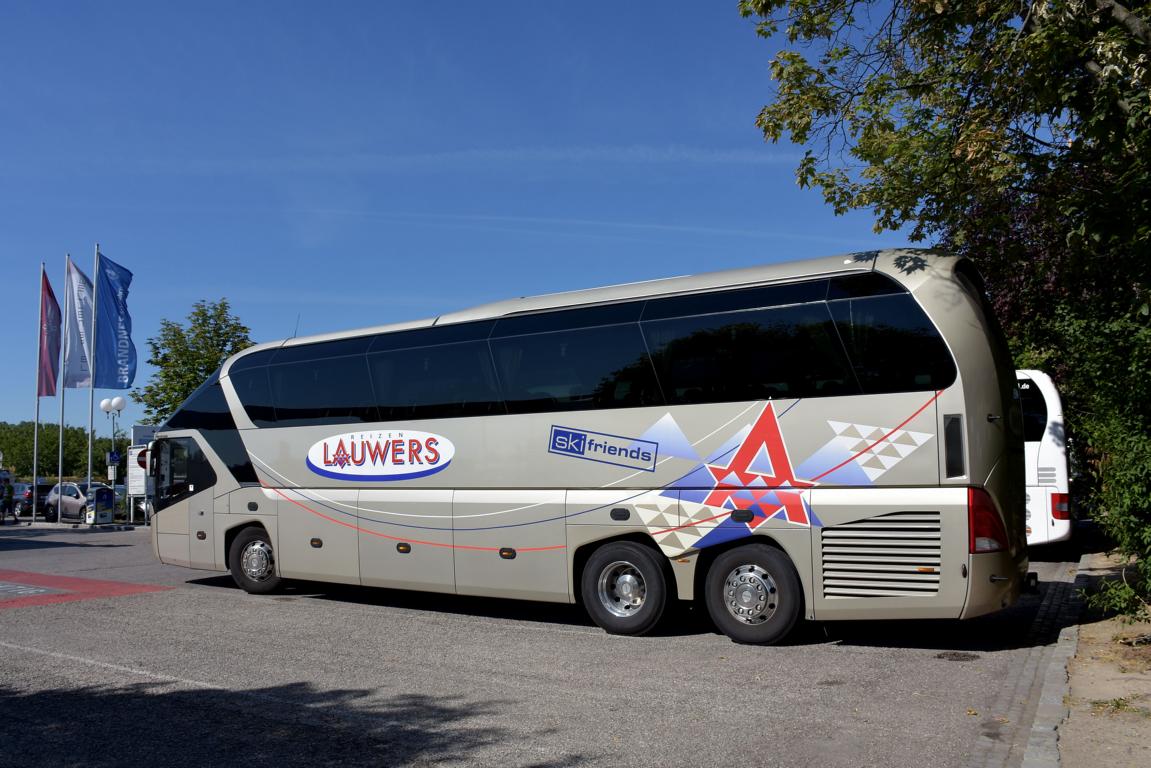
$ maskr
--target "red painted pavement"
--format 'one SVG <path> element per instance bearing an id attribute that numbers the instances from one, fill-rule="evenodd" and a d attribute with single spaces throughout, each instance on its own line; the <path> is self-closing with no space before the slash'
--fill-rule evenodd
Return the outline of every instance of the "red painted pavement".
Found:
<path id="1" fill-rule="evenodd" d="M 8 599 L 0 599 L 0 610 L 12 608 L 45 605 L 170 590 L 174 587 L 134 584 L 120 582 L 78 578 L 0 569 L 0 582 L 7 582 L 30 586 L 61 590 L 65 593 L 33 595 Z"/>

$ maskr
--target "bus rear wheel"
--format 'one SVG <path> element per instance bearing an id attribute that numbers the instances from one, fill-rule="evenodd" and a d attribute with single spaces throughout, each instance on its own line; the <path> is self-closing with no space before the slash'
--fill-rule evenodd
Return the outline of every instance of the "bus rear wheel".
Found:
<path id="1" fill-rule="evenodd" d="M 647 633 L 657 625 L 664 611 L 667 591 L 664 571 L 657 556 L 648 548 L 634 542 L 614 542 L 602 546 L 593 553 L 586 564 L 581 577 L 581 597 L 585 608 L 594 622 L 610 634 L 641 635 Z"/>
<path id="2" fill-rule="evenodd" d="M 247 592 L 253 594 L 265 594 L 274 591 L 280 586 L 281 580 L 276 571 L 274 551 L 267 533 L 262 528 L 250 527 L 241 531 L 233 541 L 229 550 L 229 568 L 234 581 Z"/>
<path id="3" fill-rule="evenodd" d="M 709 568 L 705 586 L 705 601 L 710 615 L 717 628 L 736 642 L 750 644 L 774 644 L 784 639 L 793 628 L 799 616 L 802 602 L 802 589 L 792 561 L 782 552 L 770 546 L 758 543 L 741 546 L 719 555 Z"/>

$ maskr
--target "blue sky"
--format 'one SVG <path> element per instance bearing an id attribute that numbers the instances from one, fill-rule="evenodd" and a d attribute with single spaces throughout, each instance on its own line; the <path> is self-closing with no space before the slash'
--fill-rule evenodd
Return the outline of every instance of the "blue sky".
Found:
<path id="1" fill-rule="evenodd" d="M 150 377 L 145 340 L 157 333 L 161 318 L 183 321 L 195 300 L 227 298 L 256 341 L 335 331 L 423 317 L 503 298 L 906 244 L 900 233 L 875 236 L 866 212 L 837 218 L 816 191 L 798 189 L 793 178 L 800 148 L 765 143 L 753 120 L 771 93 L 768 65 L 774 44 L 758 38 L 733 1 L 668 8 L 640 4 L 269 2 L 0 3 L 0 266 L 4 295 L 0 421 L 30 420 L 34 409 L 38 271 L 42 260 L 61 299 L 66 252 L 90 275 L 94 245 L 136 274 L 129 299 L 139 360 L 137 387 Z M 87 391 L 67 391 L 66 422 L 87 423 Z M 41 420 L 58 420 L 58 399 L 43 398 Z M 132 424 L 143 410 L 130 403 L 123 423 Z M 96 428 L 107 435 L 111 426 L 97 410 Z M 118 393 L 99 389 L 95 400 Z"/>

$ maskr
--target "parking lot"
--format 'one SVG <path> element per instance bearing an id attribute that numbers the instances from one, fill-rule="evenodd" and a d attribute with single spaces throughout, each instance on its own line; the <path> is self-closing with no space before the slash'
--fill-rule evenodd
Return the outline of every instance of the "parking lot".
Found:
<path id="1" fill-rule="evenodd" d="M 913 766 L 1020 765 L 1030 732 L 1037 693 L 1074 566 L 1056 559 L 1035 563 L 1044 591 L 997 615 L 969 622 L 904 622 L 807 625 L 792 644 L 780 648 L 735 645 L 689 610 L 666 622 L 656 636 L 626 638 L 606 635 L 587 620 L 579 607 L 305 584 L 268 598 L 245 594 L 225 575 L 167 567 L 153 560 L 147 529 L 97 530 L 45 527 L 0 528 L 0 765 L 411 765 L 728 765 Z"/>

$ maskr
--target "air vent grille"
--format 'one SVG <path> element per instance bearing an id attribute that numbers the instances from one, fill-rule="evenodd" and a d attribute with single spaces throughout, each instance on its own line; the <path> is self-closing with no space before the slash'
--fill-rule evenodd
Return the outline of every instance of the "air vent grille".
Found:
<path id="1" fill-rule="evenodd" d="M 939 589 L 941 558 L 940 512 L 900 511 L 840 525 L 824 527 L 821 531 L 823 590 L 824 598 L 849 598 L 927 596 L 937 594 Z"/>
<path id="2" fill-rule="evenodd" d="M 1038 480 L 1041 485 L 1056 485 L 1056 469 L 1053 467 L 1038 467 L 1037 470 Z"/>

